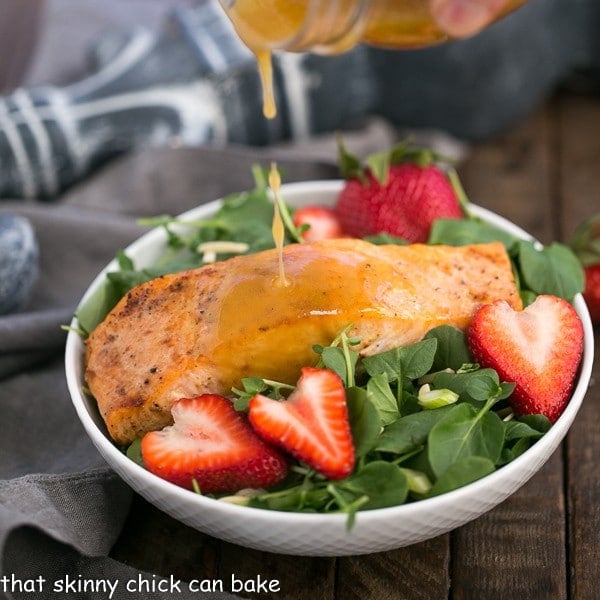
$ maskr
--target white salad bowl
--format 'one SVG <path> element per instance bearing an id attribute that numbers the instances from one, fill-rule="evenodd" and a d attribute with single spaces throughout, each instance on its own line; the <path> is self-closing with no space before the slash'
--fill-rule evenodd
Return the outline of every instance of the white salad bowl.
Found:
<path id="1" fill-rule="evenodd" d="M 139 494 L 171 516 L 198 530 L 229 542 L 261 550 L 286 554 L 320 556 L 356 555 L 388 550 L 416 543 L 443 534 L 476 518 L 500 503 L 532 477 L 549 458 L 564 438 L 581 405 L 590 380 L 593 356 L 593 331 L 588 311 L 582 297 L 578 296 L 573 303 L 583 323 L 585 336 L 582 362 L 570 402 L 561 416 L 548 432 L 519 457 L 492 473 L 459 489 L 434 497 L 398 506 L 359 512 L 352 528 L 347 529 L 347 514 L 313 514 L 275 511 L 236 505 L 212 499 L 178 487 L 152 474 L 128 458 L 111 442 L 94 400 L 84 393 L 84 342 L 75 331 L 78 322 L 74 319 L 66 344 L 66 374 L 69 390 L 77 413 L 92 441 L 109 465 Z M 282 196 L 289 205 L 331 204 L 342 186 L 338 181 L 314 182 L 283 185 Z M 157 260 L 165 248 L 166 237 L 161 227 L 147 233 L 127 248 L 127 253 L 139 267 L 149 266 Z M 527 233 L 505 219 L 483 208 L 472 206 L 472 212 L 484 220 L 520 238 L 532 239 Z M 186 212 L 181 218 L 199 219 L 210 216 L 219 206 L 219 200 Z M 101 272 L 88 289 L 82 301 L 89 297 L 102 283 L 106 272 L 118 268 L 114 261 Z"/>

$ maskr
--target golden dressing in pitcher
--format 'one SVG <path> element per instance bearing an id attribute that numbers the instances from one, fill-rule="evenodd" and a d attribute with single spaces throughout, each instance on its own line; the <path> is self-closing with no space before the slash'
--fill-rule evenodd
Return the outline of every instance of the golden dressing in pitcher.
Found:
<path id="1" fill-rule="evenodd" d="M 309 51 L 322 54 L 337 54 L 348 50 L 359 43 L 363 43 L 397 49 L 417 48 L 444 42 L 449 36 L 439 29 L 431 14 L 427 0 L 222 0 L 221 1 L 240 38 L 256 56 L 263 86 L 263 111 L 266 117 L 273 118 L 276 113 L 272 82 L 271 52 L 275 50 L 284 50 L 298 52 Z M 526 0 L 509 0 L 498 18 L 524 4 Z"/>

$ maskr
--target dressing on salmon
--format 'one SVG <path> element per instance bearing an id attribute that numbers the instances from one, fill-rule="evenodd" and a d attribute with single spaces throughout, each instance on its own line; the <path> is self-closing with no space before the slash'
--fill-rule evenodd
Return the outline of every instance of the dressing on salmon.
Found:
<path id="1" fill-rule="evenodd" d="M 178 399 L 206 393 L 228 394 L 245 377 L 254 376 L 294 384 L 302 367 L 314 364 L 317 358 L 312 348 L 316 344 L 327 345 L 350 324 L 349 336 L 361 338 L 357 349 L 366 356 L 418 341 L 429 330 L 444 323 L 465 330 L 478 306 L 504 298 L 514 309 L 522 308 L 506 249 L 498 242 L 457 247 L 415 244 L 410 246 L 378 245 L 355 239 L 337 239 L 285 246 L 283 256 L 288 286 L 278 285 L 278 256 L 275 250 L 241 256 L 195 269 L 157 278 L 130 290 L 88 338 L 86 351 L 86 380 L 114 441 L 126 445 L 147 432 L 171 423 L 170 406 Z"/>

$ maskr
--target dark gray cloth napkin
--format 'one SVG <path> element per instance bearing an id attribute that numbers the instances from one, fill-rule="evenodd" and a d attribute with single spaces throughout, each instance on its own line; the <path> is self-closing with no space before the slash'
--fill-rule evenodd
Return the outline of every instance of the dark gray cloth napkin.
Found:
<path id="1" fill-rule="evenodd" d="M 107 557 L 127 517 L 133 492 L 105 465 L 79 423 L 68 394 L 64 375 L 63 356 L 66 335 L 60 326 L 69 322 L 77 302 L 98 271 L 122 248 L 145 231 L 135 222 L 138 216 L 180 212 L 229 193 L 252 187 L 251 165 L 277 160 L 285 174 L 285 182 L 338 177 L 332 137 L 277 150 L 252 150 L 243 148 L 150 150 L 121 159 L 51 204 L 29 204 L 8 201 L 0 203 L 0 211 L 9 210 L 29 218 L 40 244 L 40 279 L 29 304 L 18 313 L 0 317 L 0 562 L 0 598 L 63 599 L 109 598 L 109 592 L 81 593 L 66 585 L 88 580 L 126 581 L 141 575 L 134 570 Z M 346 138 L 350 148 L 362 152 L 388 147 L 394 132 L 383 123 L 374 122 Z M 111 598 L 136 598 L 121 584 Z M 172 598 L 171 593 L 139 596 L 145 598 Z M 210 597 L 234 598 L 225 593 Z M 186 598 L 185 589 L 177 597 Z"/>

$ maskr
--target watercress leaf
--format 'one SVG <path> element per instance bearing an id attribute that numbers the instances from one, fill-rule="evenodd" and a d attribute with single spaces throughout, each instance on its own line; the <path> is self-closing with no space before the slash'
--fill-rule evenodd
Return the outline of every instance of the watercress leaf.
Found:
<path id="1" fill-rule="evenodd" d="M 496 399 L 499 400 L 505 399 L 512 395 L 515 388 L 515 382 L 502 382 L 499 387 L 498 393 L 497 394 Z"/>
<path id="2" fill-rule="evenodd" d="M 501 466 L 508 463 L 512 461 L 528 449 L 531 445 L 531 438 L 520 438 L 514 443 L 512 447 L 505 446 L 502 451 L 501 456 L 496 466 Z"/>
<path id="3" fill-rule="evenodd" d="M 374 461 L 367 464 L 357 472 L 341 482 L 336 486 L 343 497 L 349 502 L 363 496 L 368 497 L 368 501 L 361 507 L 364 509 L 373 509 L 399 505 L 405 503 L 408 493 L 408 485 L 406 476 L 398 466 L 385 461 Z"/>
<path id="4" fill-rule="evenodd" d="M 85 300 L 78 308 L 75 313 L 80 329 L 87 335 L 93 331 L 103 320 L 108 312 L 115 306 L 121 297 L 120 291 L 110 280 L 105 279 L 99 286 L 94 293 Z"/>
<path id="5" fill-rule="evenodd" d="M 428 454 L 431 467 L 438 478 L 453 463 L 469 456 L 477 456 L 489 459 L 492 463 L 496 463 L 500 456 L 504 441 L 504 427 L 500 418 L 495 413 L 476 409 L 468 403 L 464 403 L 455 406 L 432 428 L 428 437 Z"/>
<path id="6" fill-rule="evenodd" d="M 402 348 L 400 354 L 402 362 L 402 370 L 403 376 L 409 379 L 416 379 L 426 374 L 431 370 L 437 348 L 437 339 L 426 339 Z"/>
<path id="7" fill-rule="evenodd" d="M 524 290 L 522 289 L 518 291 L 524 308 L 533 303 L 537 297 L 536 293 L 529 290 Z"/>
<path id="8" fill-rule="evenodd" d="M 398 398 L 398 406 L 400 414 L 404 416 L 416 413 L 422 410 L 418 402 L 418 396 L 415 390 L 410 390 L 405 387 L 400 392 Z"/>
<path id="9" fill-rule="evenodd" d="M 463 364 L 471 362 L 472 359 L 466 341 L 466 335 L 460 329 L 450 326 L 445 325 L 434 328 L 426 334 L 424 339 L 437 339 L 437 347 L 432 367 L 432 371 L 440 371 L 447 368 L 458 370 Z"/>
<path id="10" fill-rule="evenodd" d="M 522 276 L 527 288 L 538 294 L 553 294 L 571 300 L 578 293 L 583 291 L 585 284 L 585 276 L 581 264 L 576 256 L 568 246 L 556 242 L 542 249 L 537 249 L 532 242 L 519 241 L 519 263 Z"/>
<path id="11" fill-rule="evenodd" d="M 544 415 L 540 414 L 533 414 L 529 415 L 523 415 L 516 420 L 524 423 L 528 425 L 532 428 L 542 433 L 548 432 L 552 425 L 548 418 Z"/>
<path id="12" fill-rule="evenodd" d="M 504 423 L 505 429 L 505 441 L 508 442 L 523 438 L 534 438 L 536 439 L 542 437 L 544 433 L 535 429 L 524 422 L 518 421 L 513 419 Z"/>
<path id="13" fill-rule="evenodd" d="M 112 284 L 121 297 L 125 295 L 131 289 L 151 279 L 150 275 L 143 271 L 135 271 L 128 270 L 124 271 L 109 272 L 106 277 Z"/>
<path id="14" fill-rule="evenodd" d="M 323 348 L 321 354 L 321 359 L 325 368 L 329 369 L 335 372 L 343 381 L 347 383 L 347 370 L 344 355 L 342 348 L 329 346 Z"/>
<path id="15" fill-rule="evenodd" d="M 465 392 L 466 391 L 470 397 L 476 400 L 484 402 L 493 397 L 497 397 L 501 392 L 498 374 L 494 370 L 486 369 L 472 374 L 468 379 Z"/>
<path id="16" fill-rule="evenodd" d="M 330 495 L 324 486 L 314 486 L 301 485 L 292 487 L 271 493 L 266 493 L 254 497 L 249 501 L 249 506 L 274 510 L 287 511 L 320 512 L 324 511 L 327 503 L 330 499 Z"/>
<path id="17" fill-rule="evenodd" d="M 242 378 L 241 382 L 246 393 L 255 395 L 264 391 L 267 387 L 266 383 L 262 378 L 256 377 L 245 377 L 247 378 Z"/>
<path id="18" fill-rule="evenodd" d="M 423 340 L 403 347 L 399 347 L 376 355 L 363 358 L 363 365 L 369 375 L 373 376 L 378 374 L 385 373 L 389 381 L 393 382 L 402 378 L 415 379 L 424 375 L 430 370 L 434 359 L 437 346 L 437 340 L 433 338 Z"/>
<path id="19" fill-rule="evenodd" d="M 386 245 L 390 244 L 395 245 L 408 245 L 408 242 L 404 239 L 384 232 L 375 235 L 367 236 L 362 239 L 376 245 Z"/>
<path id="20" fill-rule="evenodd" d="M 501 241 L 508 249 L 514 244 L 517 238 L 508 233 L 478 219 L 438 219 L 433 222 L 428 242 L 429 244 L 441 244 L 458 246 L 476 243 L 485 243 L 495 241 Z"/>
<path id="21" fill-rule="evenodd" d="M 473 482 L 491 473 L 495 470 L 494 462 L 487 458 L 479 456 L 467 456 L 449 465 L 447 468 L 438 478 L 433 485 L 426 497 L 433 497 L 456 489 Z"/>
<path id="22" fill-rule="evenodd" d="M 138 438 L 129 445 L 126 450 L 126 456 L 140 466 L 144 467 L 144 463 L 141 451 L 141 439 Z"/>
<path id="23" fill-rule="evenodd" d="M 385 375 L 389 382 L 394 382 L 402 379 L 402 368 L 400 354 L 401 348 L 397 348 L 371 356 L 362 358 L 362 365 L 368 374 L 372 377 L 379 375 Z"/>
<path id="24" fill-rule="evenodd" d="M 379 413 L 375 407 L 368 399 L 367 393 L 364 389 L 356 387 L 346 389 L 346 398 L 352 435 L 355 448 L 355 454 L 357 458 L 361 458 L 371 451 L 376 444 L 381 432 L 381 425 Z"/>
<path id="25" fill-rule="evenodd" d="M 431 410 L 416 412 L 403 417 L 385 427 L 374 449 L 383 452 L 387 452 L 395 454 L 404 454 L 416 449 L 425 444 L 427 437 L 433 426 L 443 418 L 453 407 L 449 406 Z"/>
<path id="26" fill-rule="evenodd" d="M 486 368 L 466 371 L 456 373 L 440 372 L 436 373 L 431 384 L 436 388 L 446 388 L 458 393 L 462 400 L 487 400 L 486 391 L 488 387 L 498 390 L 499 380 L 496 370 Z M 477 394 L 481 394 L 482 398 L 473 398 L 469 393 L 471 389 Z"/>
<path id="27" fill-rule="evenodd" d="M 370 378 L 367 383 L 366 390 L 368 399 L 376 408 L 380 417 L 381 425 L 385 426 L 397 420 L 400 416 L 397 400 L 391 389 L 389 382 L 385 374 L 379 374 Z"/>
<path id="28" fill-rule="evenodd" d="M 129 257 L 127 255 L 123 250 L 119 250 L 116 256 L 117 262 L 121 270 L 134 270 L 135 266 L 133 260 Z"/>

